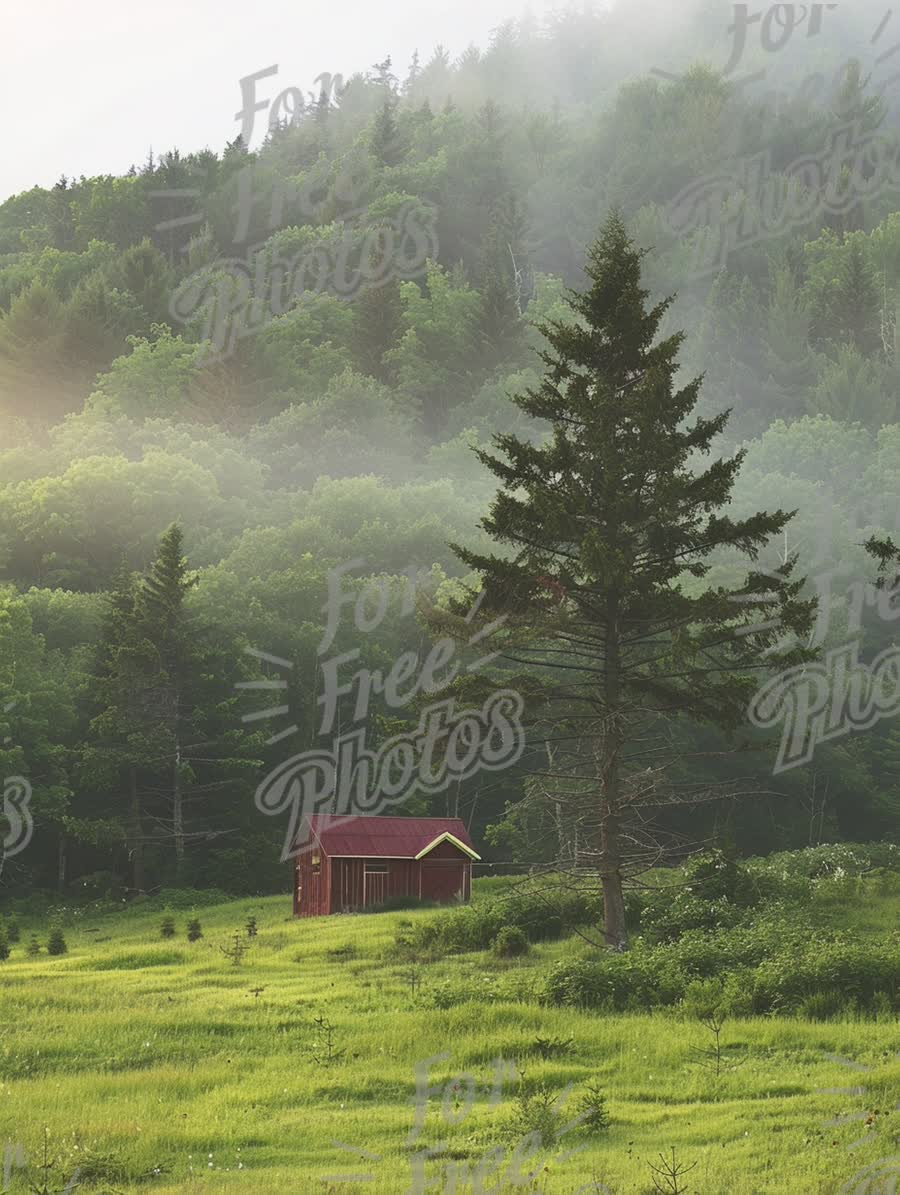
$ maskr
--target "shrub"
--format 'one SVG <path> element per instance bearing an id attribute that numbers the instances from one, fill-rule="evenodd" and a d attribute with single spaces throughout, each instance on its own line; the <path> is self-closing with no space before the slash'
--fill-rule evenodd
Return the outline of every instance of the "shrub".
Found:
<path id="1" fill-rule="evenodd" d="M 258 933 L 257 920 L 254 916 L 250 916 L 245 925 L 245 930 L 248 937 L 252 938 L 256 937 Z"/>
<path id="2" fill-rule="evenodd" d="M 337 947 L 327 948 L 325 952 L 326 957 L 331 961 L 340 962 L 350 961 L 356 958 L 358 954 L 358 948 L 351 942 L 349 942 Z"/>
<path id="3" fill-rule="evenodd" d="M 711 1003 L 728 1015 L 799 1013 L 819 1019 L 852 1010 L 883 1017 L 886 1008 L 900 1009 L 900 936 L 883 941 L 858 941 L 847 935 L 818 935 L 800 925 L 774 925 L 765 917 L 758 924 L 720 933 L 709 940 L 692 931 L 675 944 L 650 946 L 638 942 L 630 952 L 577 958 L 555 964 L 546 977 L 543 994 L 549 1003 L 613 1011 L 645 1010 L 682 1002 L 685 1012 L 702 1015 Z M 841 993 L 840 1010 L 835 1003 L 833 993 Z"/>
<path id="4" fill-rule="evenodd" d="M 250 949 L 250 945 L 239 932 L 235 932 L 227 944 L 218 946 L 220 950 L 227 959 L 236 967 L 240 965 L 245 954 Z"/>
<path id="5" fill-rule="evenodd" d="M 894 1002 L 887 993 L 878 991 L 874 995 L 872 1001 L 872 1014 L 878 1021 L 889 1022 L 895 1021 Z"/>
<path id="6" fill-rule="evenodd" d="M 703 1020 L 715 1014 L 722 1009 L 725 1001 L 724 982 L 721 978 L 712 978 L 703 980 L 695 980 L 688 983 L 681 1001 L 682 1012 L 691 1019 Z"/>
<path id="7" fill-rule="evenodd" d="M 857 877 L 878 868 L 895 872 L 900 871 L 900 847 L 892 843 L 857 844 L 839 843 L 822 845 L 791 852 L 782 852 L 762 858 L 747 860 L 748 871 L 757 879 L 775 878 L 786 884 L 798 881 L 816 881 L 825 878 L 848 876 Z"/>
<path id="8" fill-rule="evenodd" d="M 695 895 L 686 886 L 674 890 L 662 890 L 655 892 L 644 908 L 641 919 L 641 928 L 653 941 L 674 942 L 687 932 L 701 930 L 706 934 L 738 925 L 745 918 L 745 911 L 724 896 L 708 899 Z"/>
<path id="9" fill-rule="evenodd" d="M 189 941 L 193 942 L 198 940 L 203 937 L 203 934 L 200 921 L 196 918 L 193 918 L 188 921 L 187 930 L 187 937 Z"/>
<path id="10" fill-rule="evenodd" d="M 174 937 L 176 933 L 176 926 L 174 918 L 170 915 L 166 915 L 162 920 L 160 932 L 163 939 L 168 939 Z"/>
<path id="11" fill-rule="evenodd" d="M 612 1122 L 606 1104 L 606 1098 L 598 1082 L 590 1082 L 579 1097 L 576 1110 L 580 1119 L 580 1125 L 588 1132 L 592 1134 L 598 1134 L 607 1130 Z"/>
<path id="12" fill-rule="evenodd" d="M 57 926 L 51 929 L 48 939 L 47 946 L 48 955 L 59 956 L 67 953 L 67 944 L 62 929 Z"/>
<path id="13" fill-rule="evenodd" d="M 0 922 L 0 961 L 6 960 L 10 954 L 10 950 L 6 927 Z"/>
<path id="14" fill-rule="evenodd" d="M 467 1003 L 489 1003 L 494 1001 L 498 995 L 493 975 L 470 976 L 461 980 L 445 980 L 437 982 L 423 993 L 423 1004 L 443 1010 Z"/>
<path id="15" fill-rule="evenodd" d="M 554 1037 L 544 1038 L 536 1037 L 528 1052 L 533 1052 L 543 1059 L 547 1060 L 566 1055 L 571 1052 L 574 1042 L 572 1037 L 565 1039 Z"/>
<path id="16" fill-rule="evenodd" d="M 16 919 L 12 916 L 5 924 L 7 938 L 10 943 L 18 943 L 20 939 L 20 929 Z"/>
<path id="17" fill-rule="evenodd" d="M 746 872 L 733 851 L 720 848 L 713 848 L 693 855 L 684 865 L 682 871 L 686 881 L 687 889 L 693 896 L 706 901 L 726 900 L 731 903 L 738 904 L 748 903 L 752 898 L 752 890 L 748 882 Z"/>
<path id="18" fill-rule="evenodd" d="M 615 1011 L 649 1008 L 658 1003 L 671 1002 L 659 999 L 659 989 L 654 980 L 650 952 L 637 949 L 625 954 L 615 955 L 611 954 L 562 962 L 552 967 L 546 980 L 545 995 L 550 1003 Z M 676 998 L 680 996 L 683 989 L 679 989 Z"/>
<path id="19" fill-rule="evenodd" d="M 813 937 L 789 952 L 775 952 L 761 963 L 754 974 L 753 1003 L 755 1012 L 797 1011 L 810 997 L 840 991 L 845 1006 L 862 1011 L 872 1011 L 876 1006 L 876 998 L 887 996 L 895 1010 L 900 1004 L 900 939 L 874 942 L 858 941 L 843 934 L 830 937 Z M 820 1012 L 828 1004 L 821 1001 L 817 1007 Z"/>
<path id="20" fill-rule="evenodd" d="M 599 923 L 601 911 L 600 895 L 595 892 L 587 894 L 556 885 L 545 880 L 538 884 L 517 887 L 503 895 L 444 913 L 430 921 L 420 922 L 397 943 L 402 950 L 423 955 L 435 955 L 488 949 L 503 928 L 510 926 L 520 928 L 529 942 L 556 939 L 585 922 Z"/>
<path id="21" fill-rule="evenodd" d="M 801 1016 L 810 1021 L 826 1021 L 839 1016 L 844 1011 L 846 1000 L 842 993 L 833 990 L 814 993 L 800 1001 L 798 1011 Z"/>
<path id="22" fill-rule="evenodd" d="M 524 931 L 517 926 L 511 925 L 502 927 L 495 937 L 492 944 L 493 953 L 498 957 L 503 958 L 519 957 L 527 954 L 530 948 L 529 943 Z"/>
<path id="23" fill-rule="evenodd" d="M 41 954 L 41 946 L 36 936 L 32 936 L 31 938 L 26 952 L 29 957 L 35 957 Z"/>
<path id="24" fill-rule="evenodd" d="M 541 1082 L 533 1087 L 527 1084 L 523 1076 L 514 1102 L 512 1118 L 509 1127 L 509 1137 L 519 1140 L 530 1135 L 535 1134 L 535 1144 L 542 1148 L 549 1148 L 554 1145 L 570 1118 L 557 1104 L 557 1096 L 547 1084 Z"/>

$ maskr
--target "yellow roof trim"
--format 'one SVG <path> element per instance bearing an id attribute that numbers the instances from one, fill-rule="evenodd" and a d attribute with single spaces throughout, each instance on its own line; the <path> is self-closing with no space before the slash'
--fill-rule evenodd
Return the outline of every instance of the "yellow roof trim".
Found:
<path id="1" fill-rule="evenodd" d="M 424 849 L 414 856 L 415 860 L 420 860 L 437 846 L 443 842 L 448 841 L 462 851 L 472 859 L 480 861 L 481 857 L 475 851 L 449 832 L 444 832 L 427 845 Z"/>

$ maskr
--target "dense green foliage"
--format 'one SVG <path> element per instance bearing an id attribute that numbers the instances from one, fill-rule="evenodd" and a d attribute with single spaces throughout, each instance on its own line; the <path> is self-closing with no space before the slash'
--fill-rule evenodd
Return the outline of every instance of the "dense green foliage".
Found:
<path id="1" fill-rule="evenodd" d="M 400 931 L 394 949 L 402 956 L 423 961 L 456 953 L 484 950 L 510 940 L 522 943 L 555 940 L 577 929 L 580 939 L 569 937 L 569 950 L 547 975 L 543 996 L 550 1003 L 606 1011 L 646 1011 L 665 1006 L 684 1006 L 700 1016 L 706 1010 L 732 1016 L 793 1014 L 815 1019 L 843 1016 L 895 1017 L 900 1009 L 900 939 L 880 924 L 860 923 L 846 913 L 849 900 L 880 898 L 893 908 L 900 893 L 900 848 L 879 846 L 828 846 L 740 862 L 720 850 L 697 855 L 679 871 L 654 874 L 651 887 L 629 891 L 629 916 L 637 937 L 628 955 L 597 954 L 597 894 L 586 877 L 580 886 L 558 876 L 519 881 L 504 893 Z"/>
<path id="2" fill-rule="evenodd" d="M 473 48 L 453 64 L 440 49 L 397 81 L 388 62 L 270 129 L 260 147 L 164 153 L 121 177 L 67 178 L 0 203 L 0 778 L 27 775 L 34 789 L 35 842 L 3 868 L 3 886 L 120 899 L 131 889 L 187 884 L 247 893 L 284 887 L 280 825 L 254 810 L 254 786 L 287 752 L 240 718 L 261 706 L 234 685 L 281 674 L 244 653 L 249 646 L 292 662 L 286 700 L 300 749 L 315 741 L 317 656 L 328 569 L 361 558 L 356 577 L 428 570 L 441 597 L 465 577 L 450 542 L 484 554 L 489 540 L 480 525 L 493 485 L 471 451 L 499 432 L 540 445 L 547 426 L 507 398 L 541 386 L 542 324 L 572 317 L 565 288 L 583 286 L 585 250 L 614 206 L 646 256 L 644 277 L 654 303 L 677 293 L 661 333 L 686 329 L 680 385 L 703 373 L 699 411 L 705 419 L 734 408 L 717 451 L 747 450 L 729 512 L 737 521 L 765 509 L 798 510 L 785 535 L 760 557 L 772 569 L 792 550 L 827 613 L 818 647 L 857 637 L 868 660 L 892 642 L 892 627 L 845 590 L 874 571 L 861 543 L 895 529 L 900 500 L 897 318 L 900 219 L 891 187 L 874 188 L 839 214 L 819 208 L 734 248 L 718 269 L 699 269 L 714 221 L 680 234 L 668 205 L 704 176 L 726 177 L 737 204 L 746 162 L 764 157 L 776 185 L 797 161 L 822 153 L 849 119 L 896 139 L 897 109 L 850 63 L 844 13 L 816 40 L 771 56 L 768 83 L 742 87 L 709 64 L 724 60 L 722 29 L 703 3 L 685 14 L 677 35 L 649 28 L 638 0 L 609 17 L 579 12 L 503 25 L 483 53 Z M 691 839 L 727 833 L 745 854 L 839 838 L 868 840 L 897 833 L 899 734 L 888 721 L 820 747 L 813 764 L 772 779 L 773 740 L 754 732 L 755 753 L 729 758 L 719 731 L 695 721 L 681 744 L 706 753 L 691 778 L 722 785 L 739 777 L 764 795 L 701 810 L 691 821 Z M 190 288 L 221 285 L 223 262 L 372 249 L 364 235 L 402 217 L 433 222 L 433 252 L 419 273 L 346 297 L 332 291 L 278 299 L 278 313 L 218 359 L 206 351 L 203 313 L 181 320 Z M 557 857 L 560 844 L 543 808 L 528 803 L 527 754 L 520 769 L 408 807 L 410 812 L 461 812 L 504 862 Z M 382 667 L 422 640 L 423 629 L 394 605 L 374 636 L 340 629 L 334 650 L 361 650 L 360 666 Z M 369 728 L 373 746 L 415 718 L 374 701 Z M 178 634 L 152 606 L 153 586 L 181 588 Z M 738 562 L 724 549 L 712 558 L 711 583 L 738 585 Z M 251 288 L 235 309 L 238 323 L 273 297 Z M 792 90 L 813 64 L 825 83 Z M 184 541 L 177 551 L 162 538 L 176 524 Z M 658 65 L 682 72 L 668 81 L 650 72 Z M 687 830 L 686 817 L 672 811 L 670 829 Z"/>

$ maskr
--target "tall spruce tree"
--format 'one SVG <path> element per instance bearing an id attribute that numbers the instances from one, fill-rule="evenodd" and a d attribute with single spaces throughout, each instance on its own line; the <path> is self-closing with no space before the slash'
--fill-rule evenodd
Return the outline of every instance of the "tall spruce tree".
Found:
<path id="1" fill-rule="evenodd" d="M 529 271 L 525 246 L 527 230 L 513 193 L 505 201 L 496 205 L 480 249 L 477 276 L 483 309 L 482 335 L 487 345 L 490 362 L 493 366 L 512 352 L 523 330 L 522 315 L 529 299 L 532 282 Z"/>
<path id="2" fill-rule="evenodd" d="M 156 685 L 156 651 L 147 638 L 139 612 L 136 580 L 123 562 L 112 579 L 97 654 L 94 689 L 97 713 L 90 723 L 88 739 L 81 752 L 81 774 L 92 786 L 106 789 L 114 796 L 110 812 L 122 824 L 131 864 L 133 888 L 140 893 L 146 886 L 145 847 L 148 840 L 142 773 L 154 766 L 164 748 L 164 733 L 154 713 L 153 693 Z"/>
<path id="3" fill-rule="evenodd" d="M 735 587 L 705 584 L 711 554 L 740 554 L 753 560 L 792 517 L 781 510 L 736 520 L 723 513 L 744 454 L 700 466 L 729 416 L 692 417 L 702 378 L 678 388 L 675 378 L 682 334 L 659 338 L 660 324 L 671 300 L 649 307 L 641 282 L 641 258 L 618 215 L 611 216 L 589 253 L 587 291 L 569 295 L 574 318 L 541 327 L 550 347 L 541 354 L 547 371 L 540 387 L 513 398 L 526 414 L 549 423 L 551 435 L 537 444 L 507 434 L 494 437 L 500 456 L 479 450 L 477 455 L 502 483 L 482 526 L 508 553 L 485 555 L 455 547 L 462 560 L 483 577 L 482 618 L 507 617 L 499 636 L 502 655 L 521 666 L 518 682 L 543 720 L 556 709 L 555 778 L 570 780 L 583 861 L 598 872 L 603 894 L 605 943 L 617 951 L 627 947 L 623 883 L 635 859 L 644 867 L 655 844 L 647 820 L 661 806 L 702 801 L 719 791 L 688 791 L 670 776 L 676 744 L 685 740 L 683 723 L 694 718 L 734 729 L 743 722 L 759 669 L 807 658 L 799 642 L 810 630 L 813 602 L 802 600 L 792 558 L 769 572 L 755 568 Z"/>
<path id="4" fill-rule="evenodd" d="M 396 101 L 393 96 L 388 96 L 383 102 L 373 121 L 371 132 L 371 150 L 377 161 L 384 167 L 397 166 L 402 161 L 405 152 L 404 139 L 395 114 Z"/>
<path id="5" fill-rule="evenodd" d="M 171 783 L 171 827 L 175 850 L 177 878 L 183 879 L 185 860 L 185 839 L 183 777 L 185 765 L 182 759 L 183 733 L 189 713 L 185 699 L 192 665 L 193 649 L 185 609 L 185 598 L 198 581 L 197 575 L 190 572 L 184 549 L 183 531 L 174 523 L 161 536 L 155 558 L 139 592 L 137 607 L 148 641 L 153 644 L 156 654 L 154 697 L 155 715 L 161 722 L 170 741 Z"/>

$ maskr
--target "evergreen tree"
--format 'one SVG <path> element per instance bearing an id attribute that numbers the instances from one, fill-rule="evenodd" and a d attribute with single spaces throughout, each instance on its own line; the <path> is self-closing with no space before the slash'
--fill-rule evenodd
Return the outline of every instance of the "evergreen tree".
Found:
<path id="1" fill-rule="evenodd" d="M 525 251 L 525 225 L 514 196 L 509 196 L 506 202 L 497 205 L 482 245 L 478 271 L 478 282 L 484 310 L 483 335 L 490 349 L 490 355 L 498 361 L 510 355 L 523 330 L 522 316 L 529 297 L 530 282 Z"/>
<path id="2" fill-rule="evenodd" d="M 187 609 L 187 595 L 199 583 L 184 554 L 184 537 L 181 527 L 173 523 L 161 537 L 155 558 L 136 592 L 135 611 L 142 636 L 152 651 L 147 717 L 156 730 L 157 754 L 147 765 L 158 799 L 154 818 L 160 838 L 173 844 L 176 883 L 186 881 L 187 846 L 215 842 L 223 832 L 223 823 L 231 815 L 233 825 L 239 814 L 250 776 L 262 765 L 257 755 L 261 739 L 236 728 L 235 708 L 238 699 L 226 682 L 227 698 L 222 694 L 223 683 L 238 652 L 231 639 L 200 623 Z M 226 809 L 230 796 L 238 809 Z"/>
<path id="3" fill-rule="evenodd" d="M 407 76 L 403 84 L 403 92 L 407 95 L 416 90 L 416 86 L 422 71 L 418 49 L 414 49 L 408 70 Z"/>
<path id="4" fill-rule="evenodd" d="M 395 114 L 396 101 L 390 96 L 383 101 L 373 123 L 370 142 L 372 152 L 379 164 L 385 167 L 397 166 L 405 157 L 405 144 Z"/>
<path id="5" fill-rule="evenodd" d="M 502 483 L 482 527 L 510 552 L 501 556 L 456 549 L 462 560 L 484 578 L 483 617 L 506 615 L 504 655 L 525 665 L 519 683 L 539 706 L 561 709 L 570 726 L 577 721 L 577 750 L 566 733 L 557 750 L 557 770 L 581 787 L 588 778 L 594 790 L 593 815 L 579 836 L 590 841 L 582 856 L 600 873 L 604 902 L 604 938 L 611 949 L 627 946 L 623 881 L 633 865 L 646 866 L 658 849 L 647 828 L 649 809 L 709 799 L 710 793 L 687 793 L 668 779 L 673 727 L 694 716 L 734 730 L 741 724 L 756 683 L 753 671 L 767 666 L 762 650 L 784 663 L 806 657 L 783 636 L 807 633 L 813 605 L 800 599 L 792 559 L 770 574 L 752 570 L 740 587 L 704 586 L 710 554 L 727 548 L 753 558 L 792 518 L 781 510 L 736 521 L 724 513 L 744 454 L 697 466 L 729 417 L 692 418 L 702 379 L 675 387 L 681 333 L 656 340 L 669 300 L 648 309 L 641 283 L 641 253 L 633 246 L 618 215 L 611 216 L 589 254 L 587 291 L 569 296 L 574 319 L 545 325 L 544 382 L 513 400 L 527 415 L 550 422 L 551 438 L 537 445 L 508 434 L 494 437 L 501 456 L 478 450 L 479 457 Z M 645 845 L 636 861 L 630 847 L 635 840 Z"/>
<path id="6" fill-rule="evenodd" d="M 791 411 L 798 415 L 802 413 L 803 396 L 816 381 L 816 366 L 809 344 L 812 319 L 809 307 L 800 290 L 790 267 L 782 266 L 775 271 L 772 295 L 769 303 L 763 339 L 767 366 L 770 371 L 769 380 L 772 390 L 771 407 L 779 411 Z"/>
<path id="7" fill-rule="evenodd" d="M 842 261 L 837 287 L 832 300 L 827 334 L 836 339 L 851 341 L 862 354 L 875 353 L 880 346 L 881 297 L 858 238 L 852 238 Z"/>
<path id="8" fill-rule="evenodd" d="M 173 280 L 165 257 L 151 242 L 148 237 L 139 243 L 125 250 L 110 269 L 110 281 L 112 285 L 134 296 L 150 321 L 164 321 L 170 319 L 169 304 L 173 287 Z"/>
<path id="9" fill-rule="evenodd" d="M 154 651 L 144 636 L 137 604 L 136 580 L 123 562 L 115 573 L 107 599 L 96 664 L 95 689 L 97 712 L 90 725 L 88 741 L 82 751 L 82 778 L 84 783 L 109 789 L 114 795 L 113 810 L 125 827 L 134 888 L 138 893 L 145 889 L 145 849 L 147 838 L 141 771 L 155 763 L 164 747 L 157 721 L 153 716 Z M 117 795 L 124 788 L 121 800 Z"/>
<path id="10" fill-rule="evenodd" d="M 161 537 L 156 556 L 139 592 L 137 608 L 148 641 L 153 644 L 156 654 L 154 701 L 157 716 L 162 720 L 169 742 L 171 766 L 171 824 L 175 851 L 177 879 L 183 878 L 185 859 L 185 840 L 182 749 L 184 728 L 188 715 L 186 695 L 193 658 L 193 650 L 185 609 L 185 598 L 199 579 L 190 572 L 184 550 L 183 531 L 174 523 Z"/>
<path id="11" fill-rule="evenodd" d="M 70 180 L 63 174 L 53 188 L 49 196 L 48 213 L 54 247 L 64 250 L 74 250 L 76 241 L 74 223 L 72 215 Z"/>

